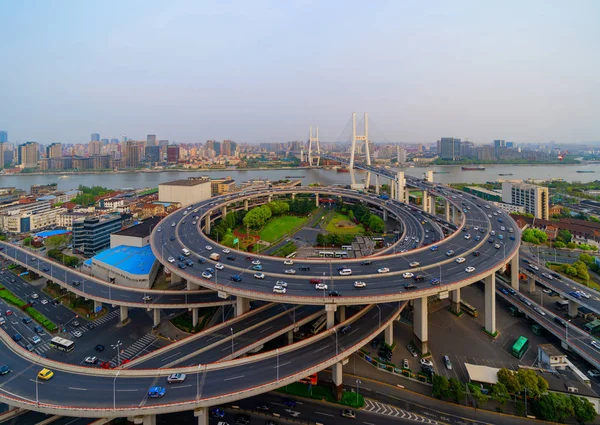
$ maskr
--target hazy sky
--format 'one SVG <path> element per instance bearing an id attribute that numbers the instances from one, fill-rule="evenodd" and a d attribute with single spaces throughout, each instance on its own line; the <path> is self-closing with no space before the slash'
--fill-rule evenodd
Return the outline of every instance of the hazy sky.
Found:
<path id="1" fill-rule="evenodd" d="M 229 138 L 241 142 L 283 141 L 307 138 L 309 124 L 320 127 L 321 140 L 334 141 L 341 135 L 352 112 L 369 112 L 372 122 L 389 141 L 430 142 L 447 135 L 483 143 L 498 138 L 528 142 L 547 141 L 571 142 L 600 140 L 600 1 L 446 1 L 225 1 L 33 1 L 5 0 L 0 2 L 0 129 L 9 131 L 9 140 L 87 142 L 91 132 L 99 132 L 104 139 L 124 135 L 139 139 L 152 132 L 160 139 L 190 142 Z"/>

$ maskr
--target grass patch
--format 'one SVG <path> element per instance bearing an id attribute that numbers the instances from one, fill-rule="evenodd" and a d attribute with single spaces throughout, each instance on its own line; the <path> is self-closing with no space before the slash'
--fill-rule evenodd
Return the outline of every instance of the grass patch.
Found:
<path id="1" fill-rule="evenodd" d="M 260 238 L 265 241 L 269 242 L 273 242 L 290 233 L 302 225 L 307 221 L 308 217 L 303 217 L 287 215 L 272 218 L 264 227 L 260 232 Z"/>
<path id="2" fill-rule="evenodd" d="M 36 321 L 41 325 L 50 332 L 56 331 L 57 327 L 54 323 L 37 310 L 21 299 L 4 287 L 0 287 L 0 298 L 26 312 L 30 315 L 32 319 Z"/>
<path id="3" fill-rule="evenodd" d="M 287 243 L 275 251 L 272 255 L 278 257 L 285 257 L 290 254 L 297 251 L 297 247 L 294 242 L 289 241 L 291 242 Z"/>
<path id="4" fill-rule="evenodd" d="M 193 327 L 192 318 L 192 312 L 187 312 L 175 317 L 171 321 L 172 324 L 184 332 L 189 333 L 195 333 L 201 331 L 205 327 L 216 311 L 218 307 L 207 307 L 199 310 L 198 315 L 198 323 L 196 327 Z"/>
<path id="5" fill-rule="evenodd" d="M 485 327 L 482 327 L 481 330 L 486 334 L 491 337 L 495 339 L 498 335 L 499 333 L 500 332 L 496 331 L 493 333 L 492 333 L 485 329 Z"/>
<path id="6" fill-rule="evenodd" d="M 365 231 L 364 227 L 360 224 L 355 224 L 351 227 L 336 227 L 336 223 L 337 224 L 344 221 L 350 221 L 348 216 L 344 214 L 339 213 L 335 213 L 326 225 L 325 230 L 330 233 L 343 234 L 355 234 L 364 233 Z"/>
<path id="7" fill-rule="evenodd" d="M 464 313 L 463 311 L 459 311 L 459 312 L 454 311 L 451 307 L 448 307 L 447 310 L 451 313 L 457 317 L 461 317 Z"/>
<path id="8" fill-rule="evenodd" d="M 358 409 L 364 406 L 364 398 L 361 394 L 345 391 L 342 394 L 341 400 L 338 402 L 335 398 L 330 387 L 326 387 L 317 385 L 312 386 L 310 390 L 308 385 L 297 382 L 295 382 L 284 387 L 277 389 L 276 391 L 281 393 L 318 400 L 323 400 L 329 402 L 347 406 Z"/>

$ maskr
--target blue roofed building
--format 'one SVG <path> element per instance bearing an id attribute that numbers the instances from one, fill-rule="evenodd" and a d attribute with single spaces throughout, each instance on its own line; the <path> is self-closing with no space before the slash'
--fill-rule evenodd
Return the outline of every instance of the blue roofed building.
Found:
<path id="1" fill-rule="evenodd" d="M 151 288 L 155 280 L 160 267 L 160 263 L 156 259 L 149 244 L 142 247 L 121 245 L 106 250 L 96 255 L 85 262 L 84 267 L 86 272 L 100 279 L 111 282 L 123 286 L 139 288 Z"/>

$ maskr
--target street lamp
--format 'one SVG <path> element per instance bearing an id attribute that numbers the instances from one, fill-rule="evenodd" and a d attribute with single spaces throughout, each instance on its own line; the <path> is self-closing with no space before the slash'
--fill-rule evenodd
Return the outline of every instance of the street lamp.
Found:
<path id="1" fill-rule="evenodd" d="M 38 383 L 38 375 L 36 375 L 36 381 L 35 379 L 36 389 L 36 405 L 40 406 L 39 405 L 39 400 Z"/>
<path id="2" fill-rule="evenodd" d="M 566 335 L 565 337 L 565 341 L 568 348 L 568 331 L 569 323 L 571 323 L 571 320 L 567 320 L 567 322 L 565 328 Z"/>
<path id="3" fill-rule="evenodd" d="M 338 337 L 337 328 L 334 328 L 335 337 L 336 341 L 336 358 L 338 355 Z"/>
<path id="4" fill-rule="evenodd" d="M 199 394 L 200 392 L 199 381 L 200 369 L 202 365 L 200 364 L 198 365 L 197 376 L 197 394 L 196 399 L 198 402 L 199 398 Z"/>
<path id="5" fill-rule="evenodd" d="M 121 341 L 119 339 L 116 344 L 112 345 L 112 348 L 116 350 L 117 350 L 117 366 L 121 365 L 120 364 L 120 348 L 122 345 Z"/>
<path id="6" fill-rule="evenodd" d="M 356 379 L 356 401 L 358 405 L 359 389 L 359 384 L 363 382 L 360 381 L 360 379 Z"/>
<path id="7" fill-rule="evenodd" d="M 377 304 L 374 305 L 378 308 L 379 312 L 379 328 L 381 328 L 381 309 L 379 305 Z"/>
<path id="8" fill-rule="evenodd" d="M 116 410 L 116 380 L 120 373 L 120 370 L 117 372 L 113 381 L 113 410 Z"/>
<path id="9" fill-rule="evenodd" d="M 276 363 L 277 375 L 277 379 L 275 380 L 279 381 L 279 350 L 277 347 L 276 352 Z"/>
<path id="10" fill-rule="evenodd" d="M 231 342 L 232 354 L 232 358 L 233 360 L 234 348 L 234 332 L 232 327 L 230 327 L 231 335 Z"/>

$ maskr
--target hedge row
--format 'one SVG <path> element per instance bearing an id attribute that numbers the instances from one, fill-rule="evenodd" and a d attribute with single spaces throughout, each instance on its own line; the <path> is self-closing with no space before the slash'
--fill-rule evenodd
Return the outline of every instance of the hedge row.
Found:
<path id="1" fill-rule="evenodd" d="M 299 382 L 295 382 L 279 389 L 276 391 L 283 393 L 296 396 L 326 401 L 352 407 L 358 409 L 364 406 L 364 397 L 361 395 L 354 392 L 343 391 L 340 402 L 336 400 L 331 389 L 332 388 L 324 387 L 317 385 L 311 386 L 310 390 L 308 385 Z"/>
<path id="2" fill-rule="evenodd" d="M 54 323 L 37 310 L 26 303 L 21 299 L 5 288 L 0 286 L 0 298 L 17 307 L 28 313 L 30 316 L 47 330 L 50 332 L 54 331 L 58 328 Z"/>

